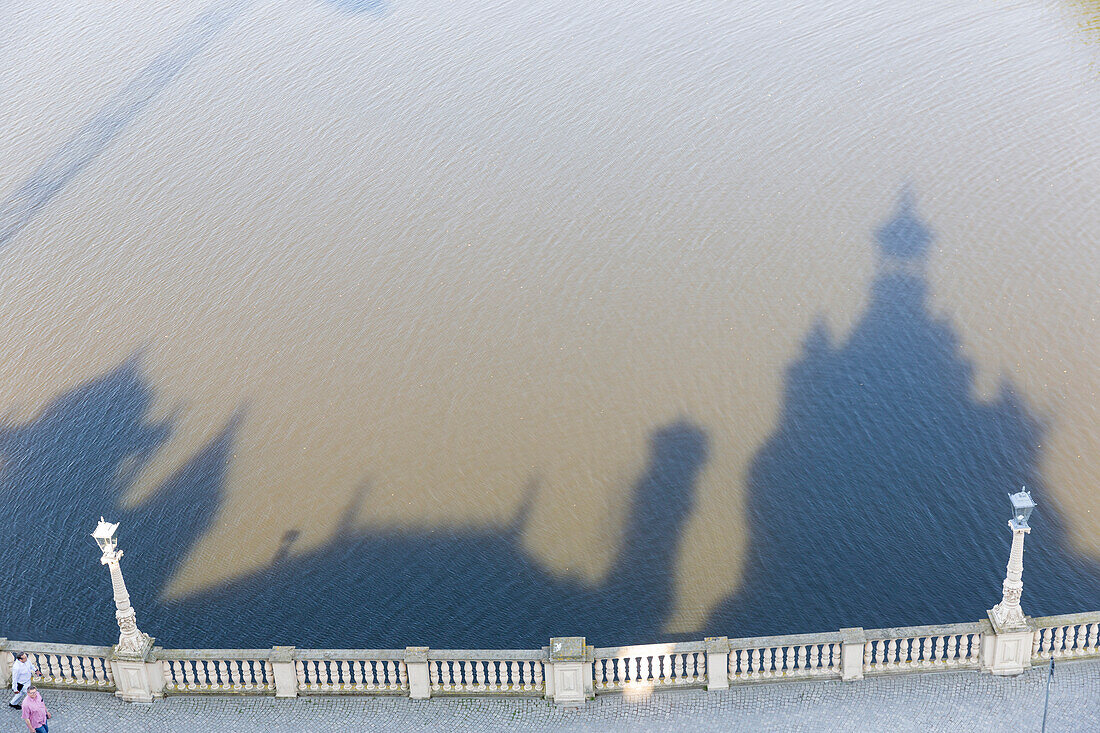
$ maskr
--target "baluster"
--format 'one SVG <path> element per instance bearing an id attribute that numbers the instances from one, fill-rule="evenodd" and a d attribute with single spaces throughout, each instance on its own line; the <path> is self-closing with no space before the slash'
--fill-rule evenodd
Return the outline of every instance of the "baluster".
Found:
<path id="1" fill-rule="evenodd" d="M 514 691 L 520 689 L 518 685 L 519 681 L 517 674 L 517 662 L 513 660 L 508 663 L 508 684 L 507 689 Z M 603 660 L 599 660 L 601 668 Z M 596 682 L 599 682 L 598 677 Z"/>
<path id="2" fill-rule="evenodd" d="M 882 640 L 867 643 L 867 650 L 869 653 L 868 663 L 874 668 L 882 668 L 887 666 L 883 663 L 887 661 L 886 652 L 889 643 Z"/>
<path id="3" fill-rule="evenodd" d="M 349 660 L 351 678 L 351 682 L 356 690 L 368 689 L 374 689 L 374 684 L 376 673 L 375 662 L 372 660 Z"/>
<path id="4" fill-rule="evenodd" d="M 543 688 L 543 673 L 544 671 L 542 662 L 533 662 L 528 662 L 528 673 L 527 680 L 534 680 L 525 685 L 525 689 Z"/>
<path id="5" fill-rule="evenodd" d="M 216 689 L 220 689 L 222 684 L 226 679 L 225 670 L 225 661 L 219 660 L 216 662 L 210 662 L 211 674 L 211 688 Z"/>
<path id="6" fill-rule="evenodd" d="M 228 686 L 232 689 L 239 689 L 245 686 L 246 677 L 250 683 L 252 674 L 249 660 L 230 660 L 228 663 Z M 251 683 L 247 686 L 251 688 Z"/>
<path id="7" fill-rule="evenodd" d="M 88 658 L 82 657 L 77 657 L 76 660 L 79 667 L 79 676 L 82 683 L 86 685 L 90 682 Z"/>
<path id="8" fill-rule="evenodd" d="M 775 649 L 770 647 L 762 650 L 762 670 L 764 677 L 770 677 L 774 675 Z"/>
<path id="9" fill-rule="evenodd" d="M 96 677 L 96 673 L 94 661 L 91 657 L 82 657 L 82 667 L 84 671 L 85 679 L 88 684 L 98 685 L 98 681 Z"/>
<path id="10" fill-rule="evenodd" d="M 1087 647 L 1089 651 L 1095 651 L 1097 644 L 1098 628 L 1100 628 L 1100 624 L 1094 622 L 1088 625 Z"/>
<path id="11" fill-rule="evenodd" d="M 295 660 L 294 664 L 296 677 L 298 682 L 299 689 L 305 689 L 306 685 L 306 681 L 305 668 L 303 662 L 299 660 Z"/>
<path id="12" fill-rule="evenodd" d="M 193 678 L 191 672 L 191 664 L 190 660 L 180 660 L 184 685 L 188 689 L 194 689 Z"/>
<path id="13" fill-rule="evenodd" d="M 699 676 L 700 676 L 698 655 L 694 653 L 690 653 L 687 655 L 689 660 L 688 671 L 688 680 L 693 682 L 698 680 Z"/>
<path id="14" fill-rule="evenodd" d="M 428 664 L 430 688 L 437 689 L 440 684 L 437 669 L 438 663 L 432 659 Z"/>
<path id="15" fill-rule="evenodd" d="M 1074 655 L 1078 654 L 1077 644 L 1078 626 L 1076 625 L 1071 625 L 1067 627 L 1067 634 L 1066 649 L 1067 655 Z"/>
<path id="16" fill-rule="evenodd" d="M 1040 654 L 1043 644 L 1046 631 L 1045 629 L 1039 629 L 1034 632 L 1032 651 L 1032 657 L 1036 657 Z"/>
<path id="17" fill-rule="evenodd" d="M 791 670 L 792 660 L 792 650 L 790 646 L 784 646 L 776 650 L 776 671 L 777 675 L 782 676 Z"/>
<path id="18" fill-rule="evenodd" d="M 958 665 L 960 662 L 958 655 L 958 647 L 959 635 L 948 635 L 946 644 L 945 659 L 947 664 L 953 666 Z"/>
<path id="19" fill-rule="evenodd" d="M 1065 637 L 1065 627 L 1056 627 L 1055 634 L 1055 639 L 1053 649 L 1053 655 L 1059 657 L 1063 656 Z"/>
<path id="20" fill-rule="evenodd" d="M 496 668 L 496 663 L 485 660 L 482 661 L 482 689 L 495 690 L 497 673 Z M 475 661 L 475 668 L 477 664 Z"/>
<path id="21" fill-rule="evenodd" d="M 758 653 L 757 649 L 754 648 L 750 650 L 749 661 L 750 677 L 753 679 L 760 679 L 760 672 L 758 668 L 758 663 L 757 659 Z"/>
<path id="22" fill-rule="evenodd" d="M 403 684 L 404 666 L 402 661 L 390 660 L 385 663 L 385 667 L 388 671 L 389 679 L 388 689 L 396 690 L 400 689 Z"/>
<path id="23" fill-rule="evenodd" d="M 943 656 L 944 646 L 942 637 L 937 636 L 932 639 L 932 662 L 934 663 L 944 661 Z"/>

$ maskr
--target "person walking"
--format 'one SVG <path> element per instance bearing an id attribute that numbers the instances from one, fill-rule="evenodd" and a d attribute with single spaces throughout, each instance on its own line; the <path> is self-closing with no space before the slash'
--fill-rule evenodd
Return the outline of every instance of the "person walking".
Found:
<path id="1" fill-rule="evenodd" d="M 36 665 L 28 660 L 27 652 L 19 652 L 16 656 L 16 661 L 12 667 L 12 690 L 15 694 L 9 702 L 10 706 L 18 709 L 26 696 L 28 687 L 34 674 L 38 672 Z"/>
<path id="2" fill-rule="evenodd" d="M 48 726 L 47 721 L 51 716 L 46 707 L 44 701 L 35 686 L 28 686 L 26 698 L 22 701 L 22 716 L 28 728 L 31 733 L 48 733 Z"/>

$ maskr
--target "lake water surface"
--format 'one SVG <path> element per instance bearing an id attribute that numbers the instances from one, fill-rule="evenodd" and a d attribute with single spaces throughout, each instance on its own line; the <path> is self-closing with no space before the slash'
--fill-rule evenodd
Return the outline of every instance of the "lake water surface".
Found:
<path id="1" fill-rule="evenodd" d="M 1026 549 L 1023 608 L 1032 615 L 1100 609 L 1100 205 L 1100 6 L 1084 0 L 1007 2 L 830 1 L 797 8 L 762 2 L 504 2 L 183 0 L 170 6 L 29 2 L 0 11 L 0 162 L 0 463 L 5 591 L 0 597 L 0 637 L 110 644 L 114 631 L 108 578 L 89 535 L 100 515 L 120 525 L 123 566 L 142 628 L 166 646 L 500 647 L 542 645 L 550 635 L 581 634 L 600 644 L 976 620 L 998 600 L 1010 541 L 1007 494 L 1026 484 L 1039 503 Z"/>

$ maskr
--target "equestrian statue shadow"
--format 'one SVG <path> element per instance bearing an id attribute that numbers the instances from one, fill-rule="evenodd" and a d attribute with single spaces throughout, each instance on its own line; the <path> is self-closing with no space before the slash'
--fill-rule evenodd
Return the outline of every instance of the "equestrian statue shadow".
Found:
<path id="1" fill-rule="evenodd" d="M 682 528 L 693 509 L 697 477 L 707 457 L 707 440 L 702 430 L 686 421 L 673 422 L 652 432 L 648 465 L 628 496 L 630 507 L 618 558 L 604 581 L 594 585 L 553 575 L 521 543 L 531 498 L 507 527 L 484 529 L 367 530 L 353 523 L 363 492 L 347 507 L 334 535 L 319 548 L 295 553 L 291 531 L 268 567 L 181 600 L 165 600 L 164 592 L 180 564 L 213 523 L 223 500 L 228 464 L 243 409 L 151 497 L 129 509 L 122 499 L 142 468 L 169 439 L 173 420 L 150 420 L 154 394 L 135 356 L 115 369 L 60 396 L 29 422 L 0 429 L 1 499 L 6 532 L 0 555 L 10 577 L 0 601 L 5 636 L 16 639 L 109 644 L 117 639 L 109 577 L 89 535 L 100 515 L 121 523 L 124 574 L 142 627 L 166 646 L 213 647 L 267 647 L 280 643 L 319 647 L 391 647 L 417 644 L 438 647 L 538 647 L 552 635 L 587 634 L 591 640 L 617 644 L 629 638 L 656 641 L 673 605 L 674 572 Z"/>

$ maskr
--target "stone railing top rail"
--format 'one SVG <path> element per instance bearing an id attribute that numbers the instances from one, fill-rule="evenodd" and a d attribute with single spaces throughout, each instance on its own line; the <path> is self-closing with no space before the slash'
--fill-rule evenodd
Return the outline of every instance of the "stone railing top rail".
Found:
<path id="1" fill-rule="evenodd" d="M 841 636 L 838 631 L 826 632 L 742 638 L 729 638 L 730 649 L 740 649 L 787 646 L 797 646 L 841 642 Z"/>
<path id="2" fill-rule="evenodd" d="M 293 659 L 300 660 L 322 661 L 357 660 L 381 660 L 386 661 L 391 660 L 398 661 L 404 659 L 405 649 L 293 649 L 292 654 Z"/>
<path id="3" fill-rule="evenodd" d="M 215 660 L 241 659 L 256 660 L 262 660 L 269 659 L 273 653 L 273 649 L 163 649 L 158 647 L 154 649 L 155 657 L 161 660 L 184 660 L 188 659 Z"/>
<path id="4" fill-rule="evenodd" d="M 1030 620 L 1032 628 L 1037 629 L 1080 624 L 1085 623 L 1100 623 L 1100 611 L 1094 611 L 1092 612 L 1087 612 L 1041 617 L 1032 617 Z"/>
<path id="5" fill-rule="evenodd" d="M 547 652 L 542 650 L 444 650 L 429 649 L 426 656 L 429 660 L 452 661 L 470 660 L 491 661 L 499 660 L 506 661 L 538 661 L 547 659 Z"/>
<path id="6" fill-rule="evenodd" d="M 707 650 L 706 642 L 700 641 L 691 642 L 662 643 L 635 645 L 626 645 L 614 647 L 590 648 L 590 658 L 606 658 L 636 656 L 647 656 L 667 654 L 676 654 L 698 652 L 703 652 Z"/>
<path id="7" fill-rule="evenodd" d="M 31 642 L 0 639 L 0 650 L 10 652 L 25 651 L 29 653 L 50 654 L 58 654 L 93 657 L 108 657 L 114 647 L 108 646 L 80 645 L 43 642 Z"/>
<path id="8" fill-rule="evenodd" d="M 903 627 L 893 627 L 874 629 L 865 629 L 864 634 L 867 640 L 878 640 L 923 637 L 942 636 L 960 634 L 981 633 L 983 629 L 983 622 L 961 623 Z"/>

